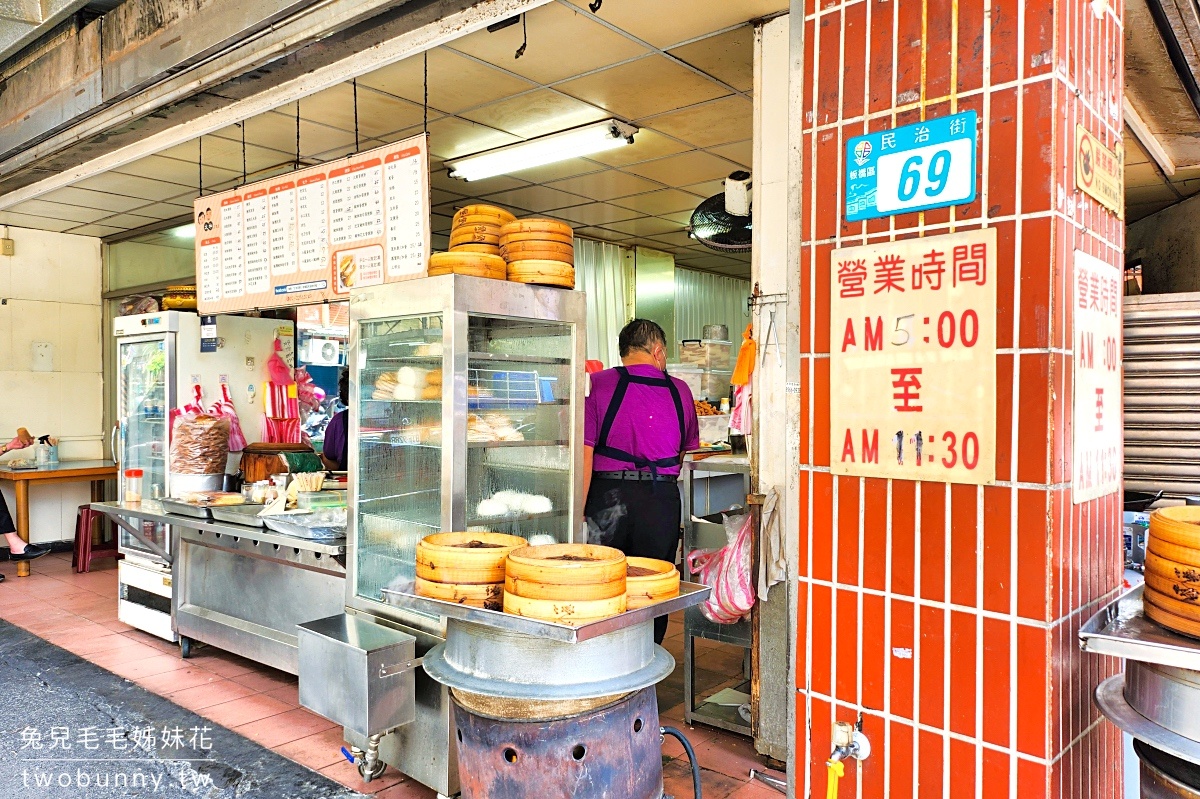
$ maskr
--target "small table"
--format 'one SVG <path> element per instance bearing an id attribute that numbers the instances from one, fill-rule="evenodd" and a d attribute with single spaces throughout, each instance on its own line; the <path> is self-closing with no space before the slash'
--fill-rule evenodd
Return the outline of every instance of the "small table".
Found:
<path id="1" fill-rule="evenodd" d="M 90 481 L 92 502 L 98 502 L 104 499 L 104 480 L 117 478 L 117 466 L 112 460 L 82 460 L 78 461 L 64 461 L 54 465 L 42 466 L 35 469 L 12 469 L 5 463 L 0 463 L 0 479 L 14 482 L 16 504 L 15 517 L 17 532 L 23 541 L 29 542 L 29 486 L 31 482 L 43 484 Z M 17 566 L 17 577 L 27 577 L 30 573 L 29 561 L 18 561 Z"/>

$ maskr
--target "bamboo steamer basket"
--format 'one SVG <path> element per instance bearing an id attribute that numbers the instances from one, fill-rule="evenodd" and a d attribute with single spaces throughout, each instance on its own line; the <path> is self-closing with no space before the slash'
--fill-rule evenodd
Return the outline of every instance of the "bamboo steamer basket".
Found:
<path id="1" fill-rule="evenodd" d="M 1200 621 L 1193 617 L 1197 609 L 1187 605 L 1180 608 L 1176 606 L 1183 604 L 1146 586 L 1143 593 L 1143 607 L 1145 615 L 1153 621 L 1170 630 L 1195 638 L 1200 638 Z M 1183 615 L 1172 611 L 1173 606 L 1189 615 Z"/>
<path id="2" fill-rule="evenodd" d="M 535 599 L 514 595 L 505 590 L 503 598 L 503 612 L 519 616 L 575 626 L 581 625 L 618 615 L 626 611 L 626 598 L 623 592 L 617 596 L 598 600 L 575 600 Z"/>
<path id="3" fill-rule="evenodd" d="M 624 596 L 626 584 L 626 559 L 624 553 L 614 548 L 585 544 L 555 544 L 542 546 L 522 548 L 509 553 L 505 566 L 505 580 L 512 579 L 518 584 L 533 585 L 586 586 L 619 583 L 620 589 L 617 594 Z"/>
<path id="4" fill-rule="evenodd" d="M 1149 527 L 1150 536 L 1164 542 L 1200 551 L 1200 506 L 1180 506 L 1155 510 L 1150 514 Z"/>
<path id="5" fill-rule="evenodd" d="M 1200 586 L 1200 566 L 1186 564 L 1166 558 L 1155 552 L 1147 552 L 1144 570 L 1145 574 L 1153 574 L 1183 584 L 1191 583 Z"/>
<path id="6" fill-rule="evenodd" d="M 506 558 L 513 551 L 527 546 L 527 541 L 519 536 L 487 532 L 451 532 L 428 535 L 418 543 L 416 551 L 416 572 L 418 578 L 437 583 L 461 585 L 501 585 L 505 578 Z M 473 542 L 495 545 L 483 547 L 469 547 L 464 545 Z"/>
<path id="7" fill-rule="evenodd" d="M 519 253 L 530 251 L 558 252 L 564 254 L 573 256 L 574 248 L 572 243 L 564 243 L 560 241 L 544 240 L 535 240 L 513 241 L 501 246 L 506 253 L 514 256 Z"/>
<path id="8" fill-rule="evenodd" d="M 641 608 L 661 600 L 678 596 L 680 591 L 680 574 L 674 565 L 662 560 L 640 557 L 627 557 L 627 569 L 651 570 L 652 574 L 640 575 L 632 575 L 627 572 L 626 581 L 627 610 L 631 610 Z"/>
<path id="9" fill-rule="evenodd" d="M 1147 553 L 1156 555 L 1166 560 L 1192 566 L 1200 566 L 1200 550 L 1169 543 L 1158 539 L 1152 535 L 1147 538 Z"/>
<path id="10" fill-rule="evenodd" d="M 625 584 L 619 581 L 613 581 L 591 584 L 555 584 L 506 576 L 503 587 L 506 592 L 523 598 L 553 600 L 577 600 L 588 601 L 608 599 L 627 593 Z"/>
<path id="11" fill-rule="evenodd" d="M 556 220 L 541 218 L 527 218 L 515 220 L 502 226 L 501 233 L 506 235 L 536 233 L 548 233 L 563 236 L 573 236 L 573 228 L 567 223 Z"/>
<path id="12" fill-rule="evenodd" d="M 497 234 L 485 232 L 478 232 L 473 229 L 468 229 L 462 231 L 452 232 L 448 243 L 452 247 L 464 244 L 486 244 L 497 246 L 500 244 L 500 238 Z"/>
<path id="13" fill-rule="evenodd" d="M 455 245 L 449 249 L 452 252 L 462 252 L 488 254 L 503 257 L 502 249 L 497 245 L 473 243 Z"/>
<path id="14" fill-rule="evenodd" d="M 501 254 L 508 262 L 537 261 L 550 261 L 563 263 L 573 268 L 574 259 L 573 254 L 549 250 L 528 250 L 512 253 L 501 247 Z"/>
<path id="15" fill-rule="evenodd" d="M 429 276 L 449 274 L 460 274 L 495 279 L 507 279 L 507 266 L 502 257 L 485 253 L 459 252 L 453 251 L 446 253 L 435 253 L 430 256 L 428 271 Z"/>
<path id="16" fill-rule="evenodd" d="M 572 289 L 575 287 L 575 271 L 573 266 L 560 261 L 544 260 L 521 260 L 508 262 L 507 279 L 512 282 L 553 286 Z"/>
<path id="17" fill-rule="evenodd" d="M 515 217 L 511 212 L 496 206 L 484 204 L 472 204 L 460 208 L 453 216 L 452 223 L 458 225 L 473 217 L 480 217 L 495 218 L 501 220 L 500 224 L 505 224 L 514 221 Z"/>
<path id="18" fill-rule="evenodd" d="M 1145 573 L 1145 585 L 1155 592 L 1192 607 L 1200 614 L 1200 586 L 1180 582 L 1171 578 L 1152 573 Z M 1200 621 L 1200 615 L 1196 618 Z"/>
<path id="19" fill-rule="evenodd" d="M 419 596 L 475 607 L 499 611 L 503 609 L 503 588 L 501 584 L 486 583 L 482 584 L 467 584 L 443 583 L 426 580 L 418 577 L 415 582 L 415 593 Z"/>
<path id="20" fill-rule="evenodd" d="M 574 238 L 573 234 L 545 232 L 506 233 L 502 232 L 499 237 L 499 242 L 503 247 L 521 243 L 553 243 L 573 246 Z"/>

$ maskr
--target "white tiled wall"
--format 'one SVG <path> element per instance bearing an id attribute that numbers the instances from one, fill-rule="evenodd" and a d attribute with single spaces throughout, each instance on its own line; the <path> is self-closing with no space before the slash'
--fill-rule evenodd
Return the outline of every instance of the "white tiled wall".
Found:
<path id="1" fill-rule="evenodd" d="M 103 405 L 101 303 L 101 247 L 96 238 L 7 227 L 7 235 L 15 241 L 15 254 L 10 257 L 0 256 L 0 440 L 7 441 L 19 426 L 27 427 L 34 436 L 50 434 L 60 438 L 60 459 L 98 459 L 106 454 L 102 424 Z M 90 499 L 88 483 L 34 487 L 31 492 L 30 525 L 32 541 L 52 541 L 72 538 L 77 507 Z M 53 372 L 31 372 L 33 346 L 37 341 L 53 345 Z M 5 501 L 13 508 L 12 484 L 0 483 Z"/>

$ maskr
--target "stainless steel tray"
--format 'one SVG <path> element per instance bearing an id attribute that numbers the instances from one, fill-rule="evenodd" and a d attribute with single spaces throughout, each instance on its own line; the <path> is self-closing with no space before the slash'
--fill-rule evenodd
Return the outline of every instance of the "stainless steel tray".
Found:
<path id="1" fill-rule="evenodd" d="M 164 511 L 168 513 L 194 518 L 207 520 L 213 518 L 209 508 L 204 506 L 198 506 L 182 502 L 168 498 L 161 499 L 161 505 Z"/>
<path id="2" fill-rule="evenodd" d="M 1085 651 L 1133 660 L 1200 671 L 1200 641 L 1168 630 L 1145 617 L 1142 605 L 1143 586 L 1139 586 L 1119 597 L 1090 618 L 1082 627 L 1079 634 L 1081 648 Z"/>
<path id="3" fill-rule="evenodd" d="M 257 515 L 264 506 L 260 504 L 246 504 L 234 506 L 214 506 L 210 508 L 212 518 L 216 520 L 241 525 L 261 528 L 265 527 L 264 520 Z"/>
<path id="4" fill-rule="evenodd" d="M 388 604 L 413 610 L 429 615 L 442 616 L 518 634 L 573 643 L 589 640 L 663 616 L 704 602 L 712 592 L 709 586 L 681 581 L 679 596 L 662 600 L 641 608 L 577 627 L 522 617 L 498 611 L 487 610 L 429 598 L 386 588 L 382 589 L 384 600 Z"/>
<path id="5" fill-rule="evenodd" d="M 298 538 L 315 541 L 329 541 L 344 540 L 346 536 L 345 528 L 335 528 L 331 526 L 311 527 L 289 520 L 287 516 L 268 516 L 263 518 L 267 528 L 276 532 Z"/>

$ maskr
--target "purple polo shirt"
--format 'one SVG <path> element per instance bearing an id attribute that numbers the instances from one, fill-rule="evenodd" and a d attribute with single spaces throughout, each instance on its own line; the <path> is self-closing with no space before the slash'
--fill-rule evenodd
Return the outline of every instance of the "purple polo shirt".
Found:
<path id="1" fill-rule="evenodd" d="M 692 394 L 687 384 L 677 378 L 671 378 L 680 395 L 684 412 L 685 441 L 680 442 L 678 416 L 668 388 L 631 383 L 628 387 L 621 407 L 616 415 L 607 440 L 608 445 L 648 460 L 656 460 L 679 455 L 682 450 L 696 449 L 699 445 L 698 423 Z M 585 402 L 585 445 L 595 447 L 605 417 L 617 386 L 619 375 L 615 368 L 591 374 L 591 392 Z M 632 464 L 595 454 L 592 471 L 600 472 L 630 470 L 635 468 Z M 628 367 L 629 374 L 661 379 L 665 374 L 649 364 Z M 660 474 L 677 475 L 681 469 L 677 466 L 659 469 Z"/>

